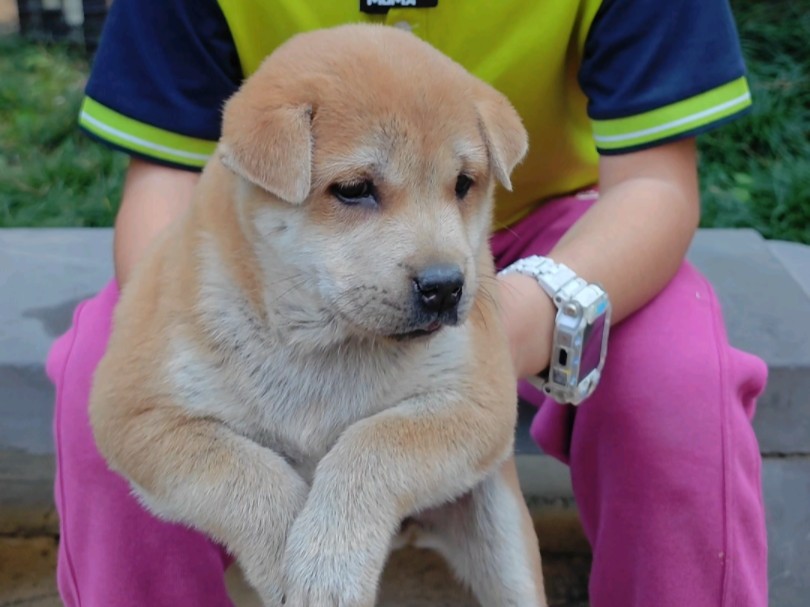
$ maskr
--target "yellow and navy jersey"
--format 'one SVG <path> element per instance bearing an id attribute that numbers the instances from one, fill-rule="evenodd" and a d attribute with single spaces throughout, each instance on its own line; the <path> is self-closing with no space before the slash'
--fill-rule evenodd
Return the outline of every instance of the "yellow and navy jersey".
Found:
<path id="1" fill-rule="evenodd" d="M 83 102 L 79 123 L 86 132 L 132 154 L 177 167 L 199 170 L 213 151 L 219 134 L 223 103 L 277 46 L 298 32 L 353 22 L 381 23 L 408 29 L 508 96 L 523 119 L 530 138 L 530 152 L 513 177 L 513 192 L 499 192 L 495 223 L 505 226 L 521 218 L 542 200 L 596 183 L 599 154 L 622 153 L 697 134 L 741 115 L 752 103 L 734 21 L 727 0 L 410 0 L 115 0 L 109 13 Z"/>

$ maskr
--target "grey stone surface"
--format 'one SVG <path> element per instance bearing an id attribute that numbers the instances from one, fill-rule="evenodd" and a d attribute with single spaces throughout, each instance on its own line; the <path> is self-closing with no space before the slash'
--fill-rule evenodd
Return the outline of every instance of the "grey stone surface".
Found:
<path id="1" fill-rule="evenodd" d="M 799 243 L 782 241 L 769 241 L 768 245 L 772 253 L 783 265 L 810 298 L 810 253 L 807 247 Z"/>
<path id="2" fill-rule="evenodd" d="M 770 607 L 806 607 L 810 602 L 810 456 L 788 458 L 766 458 L 763 464 L 763 486 L 767 516 L 769 556 Z"/>
<path id="3" fill-rule="evenodd" d="M 112 267 L 111 245 L 112 233 L 108 230 L 31 229 L 0 230 L 0 368 L 0 449 L 39 454 L 52 453 L 51 418 L 53 403 L 52 388 L 44 373 L 44 362 L 51 344 L 69 325 L 76 303 L 97 291 L 111 275 Z"/>
<path id="4" fill-rule="evenodd" d="M 770 375 L 766 391 L 759 401 L 754 425 L 763 454 L 810 453 L 810 299 L 796 278 L 806 285 L 810 282 L 810 246 L 791 251 L 790 271 L 774 253 L 768 243 L 752 230 L 700 230 L 689 252 L 689 259 L 711 280 L 723 308 L 730 343 L 736 347 L 758 355 L 768 364 Z"/>

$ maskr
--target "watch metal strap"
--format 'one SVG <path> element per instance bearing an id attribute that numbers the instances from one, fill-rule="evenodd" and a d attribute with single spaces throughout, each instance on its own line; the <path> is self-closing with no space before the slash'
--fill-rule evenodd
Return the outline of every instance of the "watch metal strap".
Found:
<path id="1" fill-rule="evenodd" d="M 558 308 L 564 301 L 569 299 L 588 283 L 580 278 L 566 265 L 555 262 L 549 258 L 535 255 L 520 259 L 501 271 L 502 276 L 512 273 L 521 273 L 535 278 L 543 290 L 553 299 Z"/>

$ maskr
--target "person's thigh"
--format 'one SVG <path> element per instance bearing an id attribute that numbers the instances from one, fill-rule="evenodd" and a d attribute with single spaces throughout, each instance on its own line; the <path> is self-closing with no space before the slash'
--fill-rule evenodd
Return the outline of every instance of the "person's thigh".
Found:
<path id="1" fill-rule="evenodd" d="M 608 605 L 767 605 L 766 546 L 760 479 L 760 455 L 750 422 L 757 397 L 764 387 L 767 372 L 763 361 L 729 346 L 719 305 L 708 280 L 686 262 L 671 282 L 652 302 L 612 329 L 603 377 L 594 395 L 579 407 L 561 406 L 524 387 L 522 394 L 540 406 L 530 431 L 543 450 L 570 464 L 575 494 L 585 530 L 595 552 L 591 581 L 591 603 L 596 607 Z M 546 253 L 590 203 L 580 198 L 554 202 L 511 236 L 511 257 Z"/>
<path id="2" fill-rule="evenodd" d="M 56 388 L 54 427 L 57 462 L 55 496 L 60 522 L 60 540 L 56 580 L 63 600 L 68 607 L 193 607 L 223 607 L 231 605 L 222 575 L 230 560 L 223 550 L 201 534 L 187 528 L 158 520 L 145 510 L 133 496 L 126 480 L 109 470 L 95 446 L 88 418 L 88 399 L 94 370 L 106 347 L 118 293 L 112 282 L 95 297 L 81 303 L 75 312 L 73 324 L 69 331 L 55 342 L 48 357 L 47 370 Z"/>

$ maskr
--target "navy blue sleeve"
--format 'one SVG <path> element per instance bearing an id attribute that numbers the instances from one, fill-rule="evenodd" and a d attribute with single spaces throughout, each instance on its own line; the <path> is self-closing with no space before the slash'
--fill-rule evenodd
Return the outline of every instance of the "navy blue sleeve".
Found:
<path id="1" fill-rule="evenodd" d="M 727 0 L 604 0 L 590 28 L 580 73 L 580 83 L 589 100 L 589 115 L 596 119 L 609 119 L 642 113 L 699 94 L 744 75 L 745 70 L 735 25 Z"/>
<path id="2" fill-rule="evenodd" d="M 581 87 L 588 98 L 588 111 L 600 151 L 614 151 L 641 146 L 695 133 L 731 118 L 750 106 L 750 95 L 745 78 L 745 68 L 736 27 L 728 0 L 604 0 L 597 11 L 586 38 L 579 78 Z"/>
<path id="3" fill-rule="evenodd" d="M 219 136 L 222 105 L 240 84 L 243 77 L 236 49 L 223 13 L 215 0 L 114 0 L 104 27 L 86 91 L 88 97 L 106 107 L 137 122 L 181 135 L 204 140 L 216 140 Z"/>

